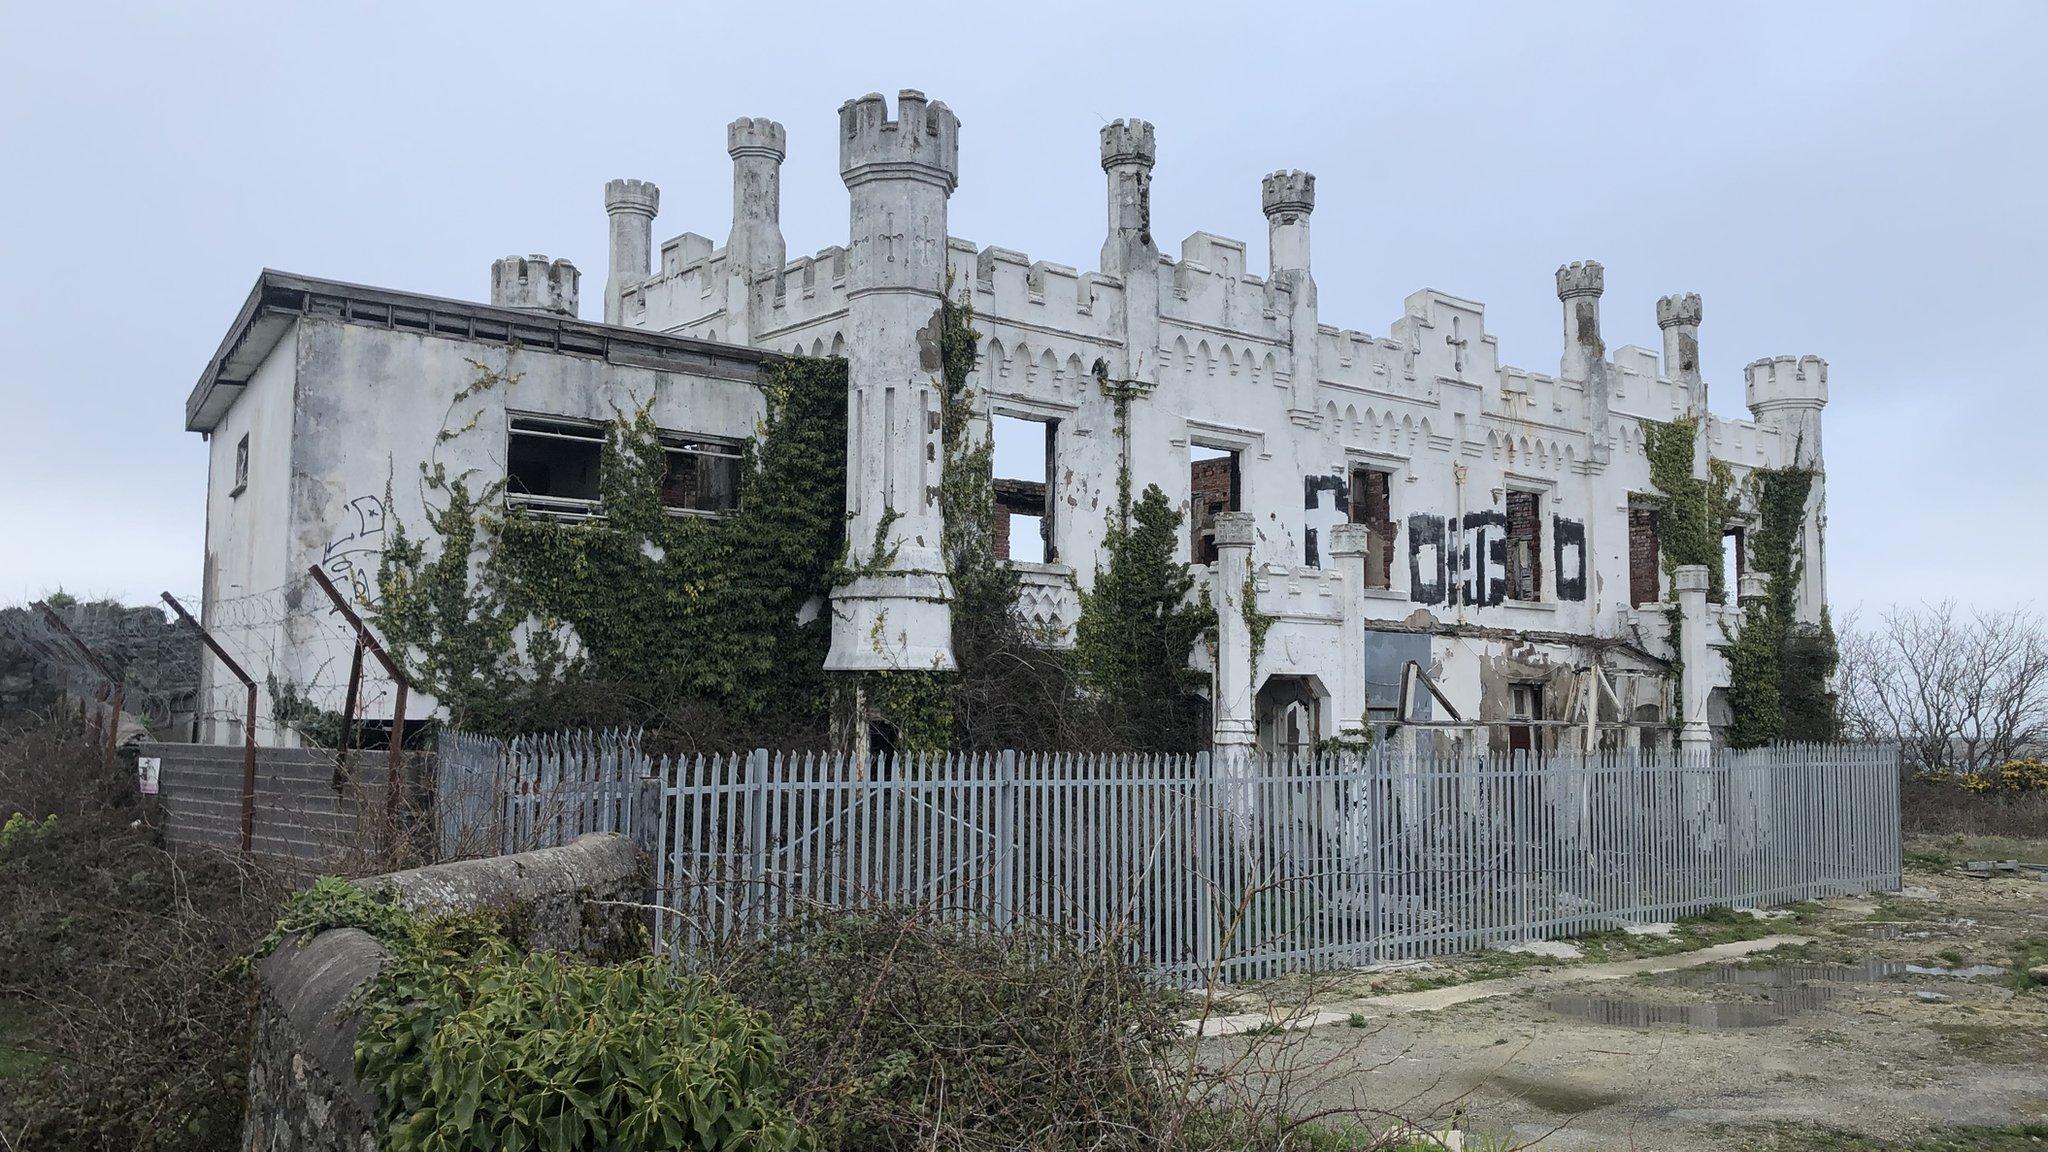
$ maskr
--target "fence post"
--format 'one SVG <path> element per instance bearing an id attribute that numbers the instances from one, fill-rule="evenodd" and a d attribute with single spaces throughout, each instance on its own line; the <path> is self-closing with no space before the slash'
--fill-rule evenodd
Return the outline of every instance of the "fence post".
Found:
<path id="1" fill-rule="evenodd" d="M 1004 750 L 998 754 L 996 782 L 996 906 L 994 910 L 997 929 L 1006 930 L 1013 926 L 1015 915 L 1015 880 L 1016 866 L 1015 815 L 1018 753 L 1014 750 Z"/>
<path id="2" fill-rule="evenodd" d="M 765 749 L 757 749 L 750 753 L 747 766 L 746 812 L 745 817 L 747 841 L 750 859 L 750 873 L 743 924 L 749 924 L 764 903 L 769 849 L 767 841 L 767 821 L 769 752 Z"/>
<path id="3" fill-rule="evenodd" d="M 1194 857 L 1195 875 L 1189 889 L 1194 897 L 1189 919 L 1193 927 L 1195 968 L 1205 983 L 1215 982 L 1219 974 L 1212 969 L 1216 959 L 1214 917 L 1216 900 L 1221 889 L 1220 855 L 1216 845 L 1214 810 L 1217 800 L 1211 757 L 1207 751 L 1194 755 L 1193 782 L 1197 808 L 1197 828 Z"/>
<path id="4" fill-rule="evenodd" d="M 664 890 L 668 863 L 663 833 L 666 824 L 663 781 L 658 769 L 650 762 L 638 781 L 632 835 L 635 845 L 649 856 L 643 903 L 650 907 L 646 915 L 651 938 L 658 953 L 666 951 L 664 932 L 666 928 Z"/>

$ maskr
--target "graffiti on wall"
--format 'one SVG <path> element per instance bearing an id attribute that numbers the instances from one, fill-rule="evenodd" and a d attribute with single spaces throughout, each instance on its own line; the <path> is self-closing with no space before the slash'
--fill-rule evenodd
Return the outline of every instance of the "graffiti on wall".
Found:
<path id="1" fill-rule="evenodd" d="M 386 507 L 380 497 L 359 496 L 348 502 L 343 531 L 323 549 L 320 567 L 338 584 L 350 588 L 352 599 L 361 604 L 375 605 L 379 598 L 377 572 L 385 544 Z"/>
<path id="2" fill-rule="evenodd" d="M 1411 602 L 1430 605 L 1453 603 L 1482 607 L 1498 606 L 1508 598 L 1508 518 L 1501 512 L 1482 510 L 1466 513 L 1462 518 L 1424 513 L 1411 514 L 1406 521 Z M 1584 522 L 1555 516 L 1551 518 L 1557 600 L 1578 603 L 1586 599 Z"/>

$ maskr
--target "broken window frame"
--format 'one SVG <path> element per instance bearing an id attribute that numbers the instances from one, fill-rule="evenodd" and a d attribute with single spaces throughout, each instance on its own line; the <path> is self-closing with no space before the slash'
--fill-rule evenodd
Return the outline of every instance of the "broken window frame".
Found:
<path id="1" fill-rule="evenodd" d="M 1214 517 L 1222 512 L 1242 511 L 1244 505 L 1243 458 L 1246 446 L 1239 444 L 1190 438 L 1189 503 L 1190 556 L 1193 563 L 1203 565 L 1216 563 L 1219 557 L 1215 541 Z M 1228 499 L 1222 502 L 1222 506 L 1213 509 L 1197 499 L 1194 482 L 1194 469 L 1197 464 L 1208 463 L 1218 459 L 1227 459 L 1229 463 Z M 1197 449 L 1222 454 L 1218 456 L 1197 458 L 1194 454 Z"/>
<path id="2" fill-rule="evenodd" d="M 662 431 L 660 437 L 664 458 L 664 472 L 662 480 L 662 500 L 665 513 L 672 516 L 716 518 L 739 508 L 745 445 L 729 438 L 687 433 Z M 724 502 L 714 507 L 691 506 L 670 502 L 670 477 L 674 475 L 677 457 L 689 457 L 697 463 L 700 479 L 707 461 L 730 469 L 730 478 L 723 484 Z"/>
<path id="3" fill-rule="evenodd" d="M 511 411 L 507 413 L 505 502 L 507 509 L 566 520 L 602 518 L 603 453 L 612 431 L 606 422 L 542 413 Z M 661 481 L 664 513 L 678 517 L 716 517 L 738 508 L 745 443 L 732 438 L 663 429 L 656 430 L 663 451 L 664 471 Z M 514 450 L 520 438 L 569 442 L 595 454 L 594 476 L 584 490 L 593 493 L 588 496 L 522 491 L 514 467 Z M 730 503 L 716 508 L 701 508 L 669 503 L 668 482 L 676 456 L 685 456 L 729 462 L 733 474 L 729 485 Z"/>
<path id="4" fill-rule="evenodd" d="M 1544 539 L 1543 523 L 1545 491 L 1524 487 L 1507 487 L 1503 499 L 1507 522 L 1504 551 L 1504 565 L 1506 572 L 1506 601 L 1518 604 L 1542 603 L 1546 601 L 1543 585 L 1544 567 L 1542 562 Z M 1533 533 L 1531 537 L 1516 536 L 1514 506 L 1518 497 L 1528 499 L 1533 505 L 1530 517 Z M 1518 551 L 1517 544 L 1527 545 Z"/>
<path id="5" fill-rule="evenodd" d="M 1724 525 L 1721 535 L 1721 565 L 1723 577 L 1723 604 L 1734 605 L 1739 603 L 1739 592 L 1741 580 L 1747 570 L 1747 526 L 1738 523 Z M 1728 542 L 1730 537 L 1735 538 L 1731 556 Z"/>
<path id="6" fill-rule="evenodd" d="M 1628 540 L 1629 584 L 1630 608 L 1639 608 L 1661 602 L 1662 594 L 1661 528 L 1659 506 L 1652 502 L 1632 499 L 1627 510 L 1629 535 Z M 1639 525 L 1645 526 L 1651 546 L 1651 562 L 1648 569 L 1648 585 L 1646 589 L 1638 586 L 1635 553 Z"/>
<path id="7" fill-rule="evenodd" d="M 250 442 L 250 434 L 245 432 L 238 440 L 235 451 L 233 484 L 229 493 L 229 497 L 238 497 L 247 489 L 249 472 Z"/>
<path id="8" fill-rule="evenodd" d="M 998 429 L 997 419 L 1043 425 L 1044 476 L 1036 480 L 995 475 L 992 452 L 991 481 L 996 516 L 999 520 L 997 548 L 999 559 L 1006 563 L 1060 564 L 1056 540 L 1056 507 L 1054 497 L 1060 418 L 1039 413 L 998 408 L 991 411 L 990 434 L 992 441 Z M 1014 560 L 1008 543 L 1012 538 L 1008 529 L 1013 516 L 1037 517 L 1042 559 L 1035 561 Z"/>
<path id="9" fill-rule="evenodd" d="M 1385 591 L 1392 589 L 1393 543 L 1397 529 L 1392 506 L 1392 497 L 1397 471 L 1388 465 L 1373 463 L 1354 463 L 1349 469 L 1346 516 L 1349 523 L 1363 525 L 1369 529 L 1372 552 L 1364 566 L 1366 589 Z M 1384 478 L 1386 503 L 1384 521 L 1369 520 L 1368 494 L 1373 474 Z"/>

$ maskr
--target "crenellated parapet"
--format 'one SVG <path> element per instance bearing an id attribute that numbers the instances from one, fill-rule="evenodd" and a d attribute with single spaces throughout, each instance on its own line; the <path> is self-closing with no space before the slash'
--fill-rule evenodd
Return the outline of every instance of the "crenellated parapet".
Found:
<path id="1" fill-rule="evenodd" d="M 550 260 L 546 255 L 509 256 L 493 262 L 491 273 L 491 304 L 566 317 L 578 315 L 580 274 L 572 263 L 565 259 Z"/>
<path id="2" fill-rule="evenodd" d="M 786 131 L 783 125 L 769 118 L 741 117 L 729 123 L 727 131 L 727 152 L 731 158 L 758 157 L 778 162 L 786 158 Z"/>
<path id="3" fill-rule="evenodd" d="M 1150 169 L 1156 164 L 1157 156 L 1155 130 L 1152 124 L 1138 118 L 1115 120 L 1099 129 L 1101 164 L 1106 172 L 1126 166 Z"/>
<path id="4" fill-rule="evenodd" d="M 1600 297 L 1604 291 L 1604 267 L 1596 261 L 1575 261 L 1558 268 L 1555 275 L 1557 296 L 1563 301 L 1581 297 Z"/>
<path id="5" fill-rule="evenodd" d="M 1683 326 L 1697 326 L 1702 323 L 1703 307 L 1701 296 L 1695 292 L 1661 297 L 1656 304 L 1657 323 L 1661 329 L 1670 329 Z"/>
<path id="6" fill-rule="evenodd" d="M 892 177 L 926 180 L 942 184 L 948 193 L 957 188 L 959 172 L 959 120 L 942 102 L 929 102 L 921 91 L 906 88 L 898 94 L 897 115 L 891 119 L 886 98 L 875 92 L 844 103 L 840 108 L 840 171 L 849 187 L 870 179 Z"/>
<path id="7" fill-rule="evenodd" d="M 1315 178 L 1313 174 L 1297 170 L 1284 170 L 1271 173 L 1263 178 L 1261 186 L 1261 203 L 1264 214 L 1270 218 L 1279 215 L 1305 215 L 1313 211 L 1315 203 Z"/>

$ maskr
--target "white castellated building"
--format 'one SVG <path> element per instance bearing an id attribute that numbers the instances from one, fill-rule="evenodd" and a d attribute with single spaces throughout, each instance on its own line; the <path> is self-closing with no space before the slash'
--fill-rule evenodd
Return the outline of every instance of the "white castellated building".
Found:
<path id="1" fill-rule="evenodd" d="M 776 202 L 786 133 L 774 122 L 742 118 L 729 127 L 735 198 L 726 245 L 689 231 L 665 242 L 650 266 L 656 191 L 641 181 L 615 181 L 606 189 L 612 232 L 604 315 L 614 324 L 792 353 L 845 356 L 851 364 L 849 538 L 866 541 L 883 507 L 895 509 L 896 569 L 844 589 L 836 607 L 832 668 L 948 667 L 950 659 L 937 541 L 935 367 L 919 343 L 946 285 L 971 304 L 983 339 L 977 395 L 989 415 L 1045 424 L 1045 474 L 999 481 L 1006 511 L 1036 512 L 1044 548 L 1024 569 L 1028 614 L 1071 626 L 1107 522 L 1121 453 L 1110 403 L 1092 369 L 1144 388 L 1130 409 L 1128 453 L 1134 484 L 1157 483 L 1190 514 L 1189 548 L 1210 565 L 1220 622 L 1213 667 L 1217 741 L 1279 746 L 1356 730 L 1369 717 L 1461 732 L 1476 722 L 1519 746 L 1552 728 L 1583 719 L 1585 693 L 1598 691 L 1604 728 L 1622 739 L 1669 730 L 1673 713 L 1695 743 L 1721 724 L 1725 642 L 1740 624 L 1738 607 L 1706 602 L 1704 572 L 1667 579 L 1658 560 L 1641 421 L 1700 415 L 1705 423 L 1699 474 L 1709 453 L 1735 471 L 1819 463 L 1827 365 L 1813 356 L 1756 360 L 1745 372 L 1752 423 L 1713 418 L 1698 365 L 1699 296 L 1670 296 L 1656 303 L 1664 350 L 1607 349 L 1599 333 L 1604 270 L 1590 260 L 1557 269 L 1564 349 L 1555 374 L 1502 366 L 1480 304 L 1428 289 L 1411 294 L 1381 336 L 1322 323 L 1312 262 L 1313 174 L 1275 171 L 1260 183 L 1271 260 L 1263 276 L 1247 267 L 1245 242 L 1198 231 L 1165 255 L 1149 229 L 1156 132 L 1143 120 L 1119 120 L 1100 129 L 1107 221 L 1099 271 L 1085 272 L 951 236 L 946 206 L 959 181 L 959 120 L 946 106 L 905 90 L 892 110 L 879 94 L 840 107 L 837 145 L 851 209 L 847 242 L 788 261 Z M 1809 502 L 1798 616 L 1816 622 L 1825 602 L 1822 486 Z M 1686 700 L 1666 700 L 1666 605 L 1675 602 L 1699 625 L 1685 629 Z M 1240 602 L 1249 572 L 1259 612 L 1274 618 L 1255 667 Z"/>
<path id="2" fill-rule="evenodd" d="M 971 304 L 982 341 L 975 400 L 1005 443 L 1044 443 L 1044 462 L 996 484 L 1027 617 L 1069 631 L 1094 568 L 1126 452 L 1134 487 L 1157 484 L 1189 515 L 1184 543 L 1219 610 L 1216 644 L 1194 658 L 1212 673 L 1216 743 L 1284 750 L 1386 724 L 1467 750 L 1710 741 L 1727 720 L 1725 648 L 1761 578 L 1735 570 L 1727 605 L 1708 602 L 1706 568 L 1663 571 L 1642 423 L 1692 415 L 1704 421 L 1694 473 L 1725 460 L 1736 476 L 1797 463 L 1819 469 L 1827 365 L 1813 356 L 1759 359 L 1745 369 L 1750 422 L 1713 418 L 1699 367 L 1700 298 L 1681 294 L 1655 302 L 1664 348 L 1607 348 L 1601 336 L 1603 268 L 1590 260 L 1556 269 L 1564 344 L 1554 373 L 1502 366 L 1481 304 L 1428 289 L 1413 293 L 1379 335 L 1322 322 L 1310 244 L 1316 178 L 1298 170 L 1267 174 L 1258 189 L 1269 232 L 1270 267 L 1255 274 L 1242 241 L 1197 231 L 1166 255 L 1149 229 L 1156 132 L 1143 120 L 1118 120 L 1100 129 L 1107 217 L 1099 270 L 1085 272 L 951 236 L 947 206 L 960 181 L 960 121 L 945 105 L 911 90 L 842 104 L 836 134 L 851 223 L 845 241 L 790 260 L 779 220 L 783 125 L 744 117 L 728 127 L 734 202 L 724 245 L 691 231 L 654 245 L 660 191 L 642 180 L 609 182 L 610 251 L 601 325 L 576 321 L 575 268 L 539 257 L 498 262 L 491 308 L 266 273 L 188 404 L 188 426 L 214 438 L 207 571 L 209 606 L 291 575 L 374 533 L 364 503 L 432 454 L 448 391 L 394 386 L 398 370 L 456 382 L 477 344 L 513 348 L 523 375 L 484 419 L 505 425 L 504 458 L 468 462 L 516 473 L 521 435 L 561 435 L 630 395 L 655 395 L 657 421 L 715 447 L 745 439 L 764 408 L 755 381 L 764 352 L 845 357 L 850 367 L 848 540 L 868 542 L 885 519 L 894 560 L 834 592 L 832 670 L 951 667 L 947 581 L 940 556 L 937 315 L 943 291 Z M 1824 489 L 1816 480 L 1806 510 L 1797 616 L 1817 622 L 1825 606 Z M 574 513 L 593 481 L 558 469 L 541 507 Z M 1102 378 L 1137 390 L 1122 443 Z M 258 636 L 288 671 L 333 659 Z M 1254 660 L 1245 589 L 1271 624 Z M 287 487 L 239 508 L 266 468 Z M 1733 570 L 1749 520 L 1726 525 Z M 1684 618 L 1682 654 L 1667 645 L 1673 606 Z"/>

